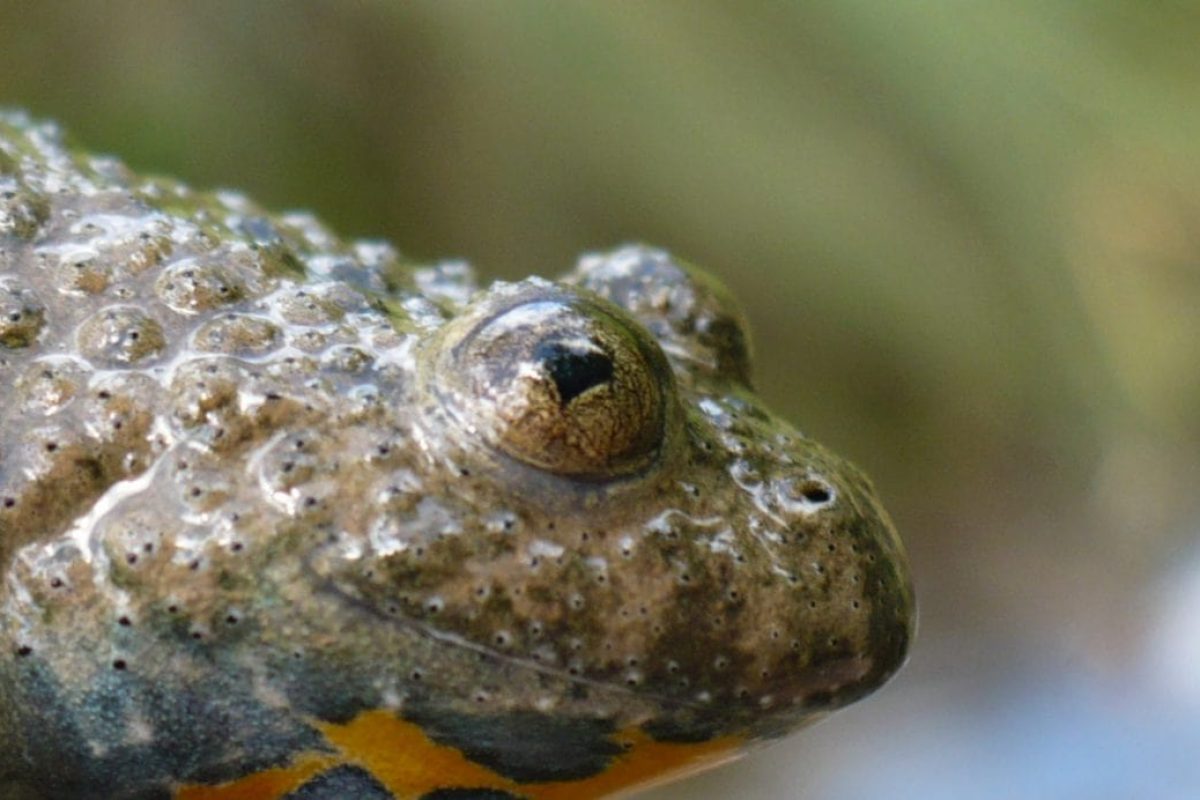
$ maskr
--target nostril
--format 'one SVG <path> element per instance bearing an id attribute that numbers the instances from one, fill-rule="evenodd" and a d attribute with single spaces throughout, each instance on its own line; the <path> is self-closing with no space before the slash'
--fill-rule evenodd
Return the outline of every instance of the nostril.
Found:
<path id="1" fill-rule="evenodd" d="M 776 495 L 780 509 L 786 513 L 804 516 L 829 506 L 836 501 L 836 490 L 822 478 L 811 475 L 799 480 L 790 478 L 784 479 L 777 484 Z"/>
<path id="2" fill-rule="evenodd" d="M 816 482 L 808 482 L 801 488 L 801 494 L 804 499 L 813 504 L 824 504 L 829 502 L 832 498 L 832 494 L 828 487 Z"/>

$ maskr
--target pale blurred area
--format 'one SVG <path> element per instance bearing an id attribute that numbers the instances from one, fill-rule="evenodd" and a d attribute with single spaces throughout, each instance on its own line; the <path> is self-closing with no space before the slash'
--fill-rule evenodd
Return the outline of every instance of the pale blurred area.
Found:
<path id="1" fill-rule="evenodd" d="M 716 271 L 742 300 L 755 327 L 760 390 L 805 431 L 855 460 L 872 474 L 909 546 L 922 613 L 919 637 L 906 670 L 874 698 L 720 772 L 646 795 L 648 799 L 1182 800 L 1200 797 L 1200 166 L 1200 5 L 1181 0 L 964 2 L 430 2 L 33 2 L 0 4 L 0 102 L 59 119 L 87 146 L 120 154 L 136 167 L 243 189 L 274 208 L 309 207 L 347 235 L 389 238 L 416 259 L 466 257 L 489 277 L 565 270 L 579 252 L 642 239 Z"/>

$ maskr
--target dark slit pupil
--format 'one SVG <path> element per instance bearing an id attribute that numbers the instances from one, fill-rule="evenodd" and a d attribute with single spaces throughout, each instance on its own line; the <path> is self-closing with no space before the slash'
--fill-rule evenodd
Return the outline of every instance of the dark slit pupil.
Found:
<path id="1" fill-rule="evenodd" d="M 561 404 L 565 406 L 582 393 L 593 387 L 610 381 L 613 375 L 613 365 L 611 360 L 605 353 L 594 351 L 578 352 L 561 343 L 547 343 L 539 346 L 534 354 L 537 359 L 542 362 L 547 372 L 554 381 L 558 390 Z"/>

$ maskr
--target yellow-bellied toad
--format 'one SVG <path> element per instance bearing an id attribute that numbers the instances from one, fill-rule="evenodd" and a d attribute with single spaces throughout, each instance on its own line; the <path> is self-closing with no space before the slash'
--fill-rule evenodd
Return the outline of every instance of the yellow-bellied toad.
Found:
<path id="1" fill-rule="evenodd" d="M 597 798 L 725 759 L 874 690 L 901 665 L 912 633 L 913 604 L 903 553 L 892 527 L 863 475 L 766 411 L 750 388 L 750 355 L 743 320 L 720 286 L 662 252 L 637 246 L 585 257 L 564 278 L 477 286 L 465 265 L 408 266 L 385 243 L 341 241 L 306 214 L 271 216 L 237 193 L 198 193 L 172 181 L 143 179 L 116 161 L 71 152 L 56 126 L 0 114 L 0 690 L 0 789 L 5 797 L 212 800 L 352 798 Z"/>

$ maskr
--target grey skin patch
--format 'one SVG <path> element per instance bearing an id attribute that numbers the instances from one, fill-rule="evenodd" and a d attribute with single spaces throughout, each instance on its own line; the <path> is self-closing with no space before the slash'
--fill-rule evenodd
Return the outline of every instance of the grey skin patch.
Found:
<path id="1" fill-rule="evenodd" d="M 17 687 L 0 685 L 4 702 L 33 713 L 19 713 L 26 744 L 24 757 L 50 764 L 59 753 L 54 770 L 37 774 L 38 789 L 54 800 L 166 800 L 172 795 L 166 786 L 171 782 L 217 784 L 289 762 L 294 753 L 323 748 L 324 744 L 318 733 L 259 703 L 235 681 L 222 681 L 221 701 L 216 701 L 196 687 L 155 681 L 138 675 L 136 662 L 123 671 L 108 673 L 77 698 L 33 655 Z M 0 759 L 0 787 L 10 771 L 21 775 L 25 765 Z M 145 735 L 131 736 L 130 720 L 141 720 Z M 83 716 L 75 712 L 76 707 L 87 710 Z"/>
<path id="2" fill-rule="evenodd" d="M 0 796 L 9 800 L 44 800 L 44 795 L 26 783 L 20 783 L 12 782 L 0 779 Z"/>
<path id="3" fill-rule="evenodd" d="M 405 716 L 422 727 L 425 733 L 439 744 L 453 747 L 470 759 L 505 777 L 521 783 L 530 782 L 581 780 L 604 772 L 613 757 L 623 752 L 621 746 L 610 739 L 612 724 L 601 720 L 577 718 L 558 718 L 530 712 L 521 712 L 490 716 L 471 716 L 442 712 L 408 711 Z"/>
<path id="4" fill-rule="evenodd" d="M 312 660 L 280 659 L 271 663 L 271 667 L 278 674 L 286 677 L 286 693 L 291 706 L 301 713 L 329 723 L 345 725 L 364 711 L 380 707 L 381 703 L 378 690 L 370 686 L 368 681 L 349 665 L 343 663 L 325 664 Z"/>
<path id="5" fill-rule="evenodd" d="M 299 789 L 285 796 L 282 800 L 395 800 L 395 796 L 366 770 L 355 766 L 343 765 L 329 770 L 308 781 Z"/>
<path id="6" fill-rule="evenodd" d="M 44 786 L 37 787 L 26 781 L 10 782 L 0 778 L 0 797 L 4 800 L 61 800 L 69 795 L 62 794 L 56 789 L 51 789 Z M 165 788 L 154 788 L 131 794 L 120 794 L 121 800 L 172 800 L 173 793 Z M 116 796 L 105 790 L 99 790 L 94 787 L 88 787 L 80 790 L 83 794 L 70 794 L 70 798 L 85 798 L 85 800 L 111 800 Z"/>
<path id="7" fill-rule="evenodd" d="M 455 788 L 440 789 L 423 796 L 420 800 L 524 800 L 520 796 L 514 795 L 504 791 L 483 789 Z"/>

